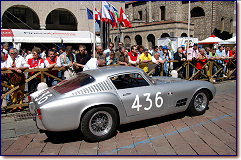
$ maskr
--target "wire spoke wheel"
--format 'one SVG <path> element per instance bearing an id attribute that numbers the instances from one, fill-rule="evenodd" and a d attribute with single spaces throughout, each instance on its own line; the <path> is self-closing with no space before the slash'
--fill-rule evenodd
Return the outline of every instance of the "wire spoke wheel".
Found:
<path id="1" fill-rule="evenodd" d="M 201 111 L 205 109 L 207 106 L 207 102 L 208 100 L 207 95 L 202 92 L 198 94 L 197 94 L 194 101 L 194 106 L 197 111 Z"/>
<path id="2" fill-rule="evenodd" d="M 99 111 L 95 113 L 90 119 L 89 124 L 89 128 L 92 133 L 93 134 L 97 136 L 102 136 L 108 133 L 110 130 L 112 126 L 112 118 L 110 114 L 108 112 L 104 111 Z"/>
<path id="3" fill-rule="evenodd" d="M 208 107 L 209 101 L 209 93 L 205 90 L 201 90 L 197 92 L 196 92 L 191 101 L 189 105 L 189 108 L 188 108 L 192 115 L 201 115 L 205 113 Z"/>

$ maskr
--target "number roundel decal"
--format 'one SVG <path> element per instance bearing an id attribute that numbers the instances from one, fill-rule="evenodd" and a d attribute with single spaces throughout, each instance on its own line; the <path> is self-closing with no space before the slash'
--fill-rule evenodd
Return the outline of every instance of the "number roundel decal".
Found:
<path id="1" fill-rule="evenodd" d="M 157 92 L 155 98 L 155 106 L 158 108 L 162 107 L 163 103 L 163 98 L 159 95 L 161 95 L 161 92 Z M 139 95 L 136 95 L 136 96 L 131 108 L 136 109 L 138 110 L 136 111 L 140 111 L 140 109 L 142 106 L 140 103 Z M 149 106 L 148 107 L 144 107 L 144 111 L 145 109 L 146 111 L 151 109 L 152 107 L 153 102 L 152 101 L 150 98 L 151 93 L 150 95 L 150 93 L 145 93 L 142 95 L 146 97 L 146 102 L 149 102 Z"/>

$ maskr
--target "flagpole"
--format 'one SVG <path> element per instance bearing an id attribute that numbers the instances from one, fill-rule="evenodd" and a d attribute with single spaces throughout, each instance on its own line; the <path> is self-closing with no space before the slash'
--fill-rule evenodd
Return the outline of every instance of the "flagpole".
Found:
<path id="1" fill-rule="evenodd" d="M 189 49 L 189 45 L 190 33 L 190 2 L 189 0 L 189 4 L 188 15 L 188 37 L 187 50 Z"/>
<path id="2" fill-rule="evenodd" d="M 94 34 L 93 43 L 93 58 L 95 58 L 95 43 L 96 39 L 94 38 L 96 38 L 95 27 L 95 1 L 93 1 L 93 8 L 94 6 L 93 11 L 93 36 Z"/>
<path id="3" fill-rule="evenodd" d="M 100 25 L 101 28 L 100 29 L 101 41 L 101 45 L 104 49 L 104 41 L 103 37 L 104 39 L 103 31 L 103 27 L 102 14 L 101 16 L 100 19 L 101 17 L 100 21 L 101 27 Z M 101 13 L 102 11 L 102 0 L 101 2 Z"/>

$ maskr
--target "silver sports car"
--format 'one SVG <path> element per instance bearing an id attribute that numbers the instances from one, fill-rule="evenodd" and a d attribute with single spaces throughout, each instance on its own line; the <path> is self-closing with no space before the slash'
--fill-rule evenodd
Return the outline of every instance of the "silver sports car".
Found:
<path id="1" fill-rule="evenodd" d="M 194 115 L 199 115 L 205 113 L 210 100 L 212 100 L 216 92 L 215 86 L 211 83 L 204 81 L 191 81 L 168 77 L 148 77 L 141 69 L 134 67 L 103 67 L 98 69 L 81 72 L 71 79 L 64 81 L 53 87 L 31 94 L 30 112 L 35 115 L 35 119 L 38 129 L 47 131 L 45 133 L 80 129 L 85 139 L 89 141 L 100 141 L 110 138 L 115 131 L 118 125 L 171 114 L 188 110 Z"/>

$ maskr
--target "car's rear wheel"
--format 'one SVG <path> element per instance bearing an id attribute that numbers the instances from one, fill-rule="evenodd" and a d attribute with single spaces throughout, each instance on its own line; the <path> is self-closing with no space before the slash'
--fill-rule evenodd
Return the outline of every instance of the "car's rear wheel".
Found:
<path id="1" fill-rule="evenodd" d="M 91 142 L 95 142 L 105 140 L 111 137 L 115 131 L 117 126 L 117 114 L 115 110 L 109 107 L 97 107 L 99 108 L 94 108 L 88 111 L 83 117 L 80 125 L 81 131 L 86 140 L 90 141 Z"/>
<path id="2" fill-rule="evenodd" d="M 209 102 L 209 95 L 207 91 L 205 90 L 201 90 L 197 92 L 196 92 L 191 101 L 189 107 L 189 111 L 190 111 L 192 115 L 200 115 L 205 113 L 207 109 Z"/>

